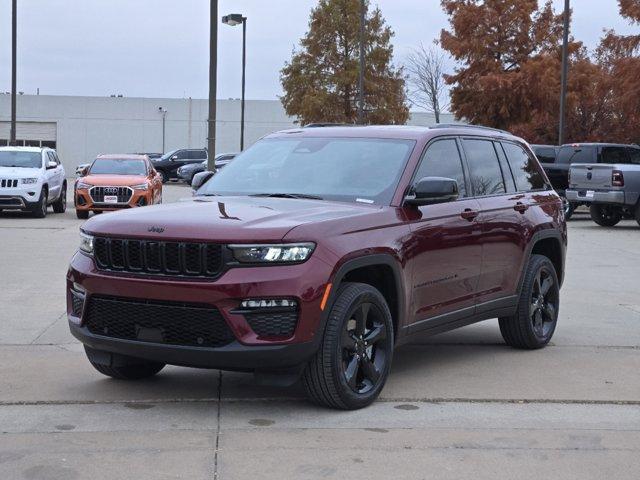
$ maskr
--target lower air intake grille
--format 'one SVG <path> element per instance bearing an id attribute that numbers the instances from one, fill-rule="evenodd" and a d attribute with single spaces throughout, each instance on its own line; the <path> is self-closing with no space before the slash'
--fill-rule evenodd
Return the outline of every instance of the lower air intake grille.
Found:
<path id="1" fill-rule="evenodd" d="M 185 346 L 220 347 L 231 343 L 235 338 L 217 308 L 199 305 L 167 302 L 161 302 L 92 296 L 89 300 L 85 318 L 86 325 L 90 332 L 97 335 L 129 340 Z"/>
<path id="2" fill-rule="evenodd" d="M 257 335 L 263 337 L 291 337 L 295 330 L 298 319 L 298 315 L 297 311 L 283 312 L 277 312 L 257 311 L 243 314 L 246 320 Z"/>

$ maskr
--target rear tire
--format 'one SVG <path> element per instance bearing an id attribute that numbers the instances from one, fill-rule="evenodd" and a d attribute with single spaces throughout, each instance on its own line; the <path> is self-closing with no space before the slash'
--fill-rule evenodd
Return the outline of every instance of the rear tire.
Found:
<path id="1" fill-rule="evenodd" d="M 563 205 L 565 216 L 565 220 L 569 220 L 572 216 L 575 211 L 577 205 L 573 203 L 568 201 L 567 199 L 563 197 Z"/>
<path id="2" fill-rule="evenodd" d="M 366 407 L 375 401 L 383 387 L 387 378 L 392 360 L 394 341 L 393 321 L 387 304 L 380 291 L 367 284 L 357 283 L 346 283 L 340 286 L 336 299 L 331 309 L 319 350 L 306 367 L 302 377 L 303 383 L 308 396 L 315 403 L 335 409 L 351 410 Z"/>
<path id="3" fill-rule="evenodd" d="M 166 364 L 162 363 L 140 360 L 135 363 L 118 366 L 110 366 L 94 362 L 88 357 L 90 363 L 96 370 L 106 376 L 121 380 L 137 380 L 151 377 L 155 375 L 163 369 Z"/>
<path id="4" fill-rule="evenodd" d="M 87 210 L 77 210 L 76 208 L 76 215 L 78 219 L 88 219 L 89 217 L 89 211 Z"/>
<path id="5" fill-rule="evenodd" d="M 67 199 L 67 186 L 66 182 L 64 182 L 61 189 L 60 197 L 53 204 L 53 209 L 54 213 L 63 213 L 66 211 Z"/>
<path id="6" fill-rule="evenodd" d="M 593 221 L 597 224 L 604 227 L 613 227 L 622 220 L 622 214 L 620 208 L 614 206 L 599 204 L 592 204 L 590 207 L 590 214 Z"/>
<path id="7" fill-rule="evenodd" d="M 509 346 L 520 349 L 538 349 L 547 345 L 554 333 L 557 323 L 559 308 L 559 284 L 556 272 L 552 262 L 546 256 L 534 254 L 530 258 L 523 283 L 516 313 L 512 316 L 499 318 L 499 325 L 501 333 L 505 341 Z"/>
<path id="8" fill-rule="evenodd" d="M 32 212 L 33 216 L 36 218 L 42 218 L 46 217 L 47 213 L 48 191 L 44 186 L 43 188 L 39 200 L 36 204 Z"/>

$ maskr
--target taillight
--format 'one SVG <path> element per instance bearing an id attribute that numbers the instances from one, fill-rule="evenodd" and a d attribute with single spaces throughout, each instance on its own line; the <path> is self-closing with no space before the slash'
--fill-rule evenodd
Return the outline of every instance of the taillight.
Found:
<path id="1" fill-rule="evenodd" d="M 622 171 L 617 170 L 613 170 L 612 173 L 612 186 L 619 187 L 623 187 L 624 185 L 624 179 Z"/>

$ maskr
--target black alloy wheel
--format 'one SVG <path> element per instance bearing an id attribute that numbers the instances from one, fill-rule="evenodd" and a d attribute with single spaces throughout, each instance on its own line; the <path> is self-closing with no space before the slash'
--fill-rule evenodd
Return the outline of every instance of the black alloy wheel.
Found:
<path id="1" fill-rule="evenodd" d="M 349 320 L 345 322 L 341 338 L 342 360 L 342 370 L 347 384 L 355 393 L 362 394 L 369 392 L 377 385 L 385 365 L 388 353 L 388 345 L 386 341 L 386 329 L 382 313 L 377 306 L 371 303 L 360 303 L 351 314 Z"/>
<path id="2" fill-rule="evenodd" d="M 545 339 L 554 327 L 557 319 L 557 312 L 559 304 L 559 299 L 558 290 L 554 288 L 555 282 L 555 273 L 550 271 L 548 266 L 544 266 L 538 270 L 535 277 L 530 302 L 530 319 L 533 330 L 537 337 L 541 339 Z"/>
<path id="3" fill-rule="evenodd" d="M 593 221 L 601 226 L 608 227 L 613 227 L 622 220 L 622 213 L 620 208 L 612 205 L 596 204 L 592 204 L 590 207 L 590 214 Z"/>

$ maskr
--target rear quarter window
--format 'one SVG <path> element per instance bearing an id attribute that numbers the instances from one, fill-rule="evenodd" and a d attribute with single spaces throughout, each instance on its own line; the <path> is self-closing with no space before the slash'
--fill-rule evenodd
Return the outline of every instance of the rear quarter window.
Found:
<path id="1" fill-rule="evenodd" d="M 515 181 L 516 185 L 518 191 L 525 191 L 540 190 L 546 187 L 544 179 L 535 160 L 519 145 L 507 142 L 503 142 L 502 144 Z"/>
<path id="2" fill-rule="evenodd" d="M 556 151 L 554 148 L 546 147 L 538 147 L 533 149 L 536 156 L 540 162 L 545 163 L 555 163 L 556 159 Z"/>

